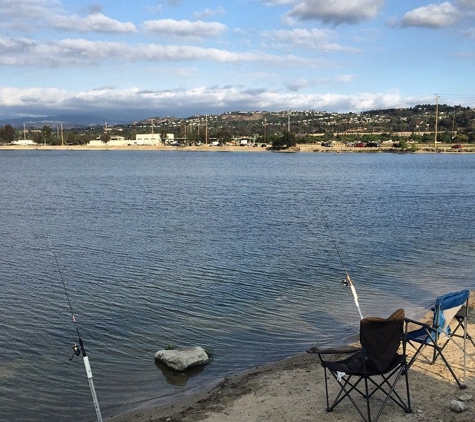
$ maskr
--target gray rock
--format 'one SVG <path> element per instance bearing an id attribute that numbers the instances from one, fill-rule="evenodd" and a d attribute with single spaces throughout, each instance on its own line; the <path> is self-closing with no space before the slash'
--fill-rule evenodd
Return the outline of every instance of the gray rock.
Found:
<path id="1" fill-rule="evenodd" d="M 464 411 L 468 409 L 468 407 L 464 402 L 456 400 L 452 400 L 450 403 L 450 406 L 451 410 L 452 410 L 459 413 Z"/>
<path id="2" fill-rule="evenodd" d="M 204 365 L 209 362 L 209 358 L 205 350 L 200 347 L 189 347 L 187 348 L 179 348 L 171 350 L 160 350 L 156 352 L 155 359 L 163 363 L 169 367 L 178 371 L 183 371 L 188 368 L 200 365 Z"/>
<path id="3" fill-rule="evenodd" d="M 458 397 L 458 401 L 459 400 L 463 402 L 466 402 L 472 400 L 473 396 L 471 394 L 465 393 L 463 394 L 462 394 Z"/>

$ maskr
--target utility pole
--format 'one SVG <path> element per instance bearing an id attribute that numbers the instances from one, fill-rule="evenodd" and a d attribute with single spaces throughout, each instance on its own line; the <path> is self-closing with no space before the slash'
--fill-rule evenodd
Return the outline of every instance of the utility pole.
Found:
<path id="1" fill-rule="evenodd" d="M 266 116 L 264 119 L 264 143 L 267 143 L 267 135 L 266 131 L 267 121 Z"/>
<path id="2" fill-rule="evenodd" d="M 205 144 L 208 144 L 208 115 L 206 115 L 205 118 Z"/>
<path id="3" fill-rule="evenodd" d="M 456 110 L 456 106 L 454 105 L 453 117 L 452 122 L 452 139 L 451 137 L 452 141 L 455 137 L 455 118 Z"/>
<path id="4" fill-rule="evenodd" d="M 438 107 L 439 97 L 436 93 L 436 103 L 435 122 L 435 130 L 434 143 L 434 147 L 436 151 L 437 149 L 437 145 L 438 127 Z"/>

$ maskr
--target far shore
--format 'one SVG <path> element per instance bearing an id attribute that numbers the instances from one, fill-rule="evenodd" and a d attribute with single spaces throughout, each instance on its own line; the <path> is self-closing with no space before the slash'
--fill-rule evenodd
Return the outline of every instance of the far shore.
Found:
<path id="1" fill-rule="evenodd" d="M 113 145 L 109 146 L 69 145 L 54 146 L 44 145 L 23 146 L 19 145 L 0 145 L 0 150 L 61 150 L 84 151 L 98 151 L 105 150 L 109 151 L 120 150 L 147 151 L 171 151 L 230 152 L 270 152 L 270 146 L 266 148 L 259 146 L 237 146 L 233 145 L 217 146 L 208 145 L 196 146 L 173 146 L 161 145 L 153 146 L 131 145 L 117 146 Z M 319 144 L 298 144 L 296 150 L 300 152 L 333 153 L 376 153 L 380 152 L 393 153 L 403 153 L 404 151 L 390 147 L 369 148 L 349 147 L 342 145 L 338 145 L 331 147 L 324 147 Z M 453 149 L 451 144 L 440 144 L 436 147 L 428 145 L 419 146 L 415 152 L 410 149 L 404 152 L 411 153 L 449 153 L 453 154 L 464 153 L 475 153 L 475 145 L 471 146 L 465 146 L 460 149 Z M 296 152 L 283 150 L 282 152 Z"/>

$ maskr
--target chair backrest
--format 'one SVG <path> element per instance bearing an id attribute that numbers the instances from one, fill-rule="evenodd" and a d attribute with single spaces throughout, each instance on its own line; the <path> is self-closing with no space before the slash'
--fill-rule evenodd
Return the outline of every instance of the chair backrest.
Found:
<path id="1" fill-rule="evenodd" d="M 365 355 L 380 373 L 384 373 L 393 363 L 398 355 L 398 351 L 402 338 L 404 322 L 404 309 L 399 309 L 387 318 L 369 317 L 365 318 L 360 321 L 360 342 Z"/>
<path id="2" fill-rule="evenodd" d="M 455 316 L 460 310 L 465 303 L 466 305 L 470 294 L 470 290 L 461 290 L 463 291 L 450 293 L 444 295 L 437 298 L 434 311 L 433 323 L 433 327 L 437 329 L 437 334 L 450 335 L 450 328 L 449 326 Z"/>

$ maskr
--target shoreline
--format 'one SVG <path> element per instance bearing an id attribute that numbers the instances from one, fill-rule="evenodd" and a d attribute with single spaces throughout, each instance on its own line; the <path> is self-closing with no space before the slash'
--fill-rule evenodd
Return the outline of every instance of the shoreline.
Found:
<path id="1" fill-rule="evenodd" d="M 330 413 L 326 413 L 324 378 L 318 355 L 304 352 L 298 355 L 264 365 L 255 367 L 241 373 L 220 379 L 199 391 L 184 393 L 164 404 L 153 406 L 153 399 L 129 412 L 107 418 L 107 422 L 192 422 L 196 421 L 219 422 L 263 421 L 282 422 L 320 421 L 325 422 L 352 422 L 358 419 L 358 415 L 352 406 L 346 402 Z M 435 420 L 466 422 L 475 420 L 475 402 L 468 402 L 469 409 L 455 418 L 450 408 L 450 401 L 465 393 L 475 395 L 475 355 L 473 359 L 467 358 L 467 390 L 460 390 L 440 358 L 433 366 L 420 358 L 411 367 L 409 378 L 413 413 L 407 414 L 397 407 L 388 406 L 381 417 L 381 421 L 412 422 L 427 422 Z M 449 344 L 445 353 L 457 374 L 461 376 L 461 351 L 453 344 Z M 470 314 L 469 333 L 475 333 L 475 293 L 471 292 L 469 307 Z M 420 320 L 426 321 L 431 319 L 432 311 L 428 310 Z M 475 354 L 473 347 L 468 341 L 467 348 L 468 353 Z M 345 344 L 352 344 L 349 338 Z M 408 350 L 409 357 L 413 350 Z"/>
<path id="2" fill-rule="evenodd" d="M 101 146 L 95 147 L 86 145 L 58 146 L 54 146 L 36 145 L 32 146 L 10 145 L 0 145 L 0 150 L 27 150 L 90 151 L 187 151 L 210 152 L 276 152 L 260 147 L 227 145 L 222 147 L 208 145 L 196 146 L 185 146 L 181 147 L 175 146 L 141 146 L 137 145 L 123 146 Z M 409 153 L 429 153 L 460 154 L 475 153 L 475 146 L 461 149 L 452 149 L 450 144 L 442 144 L 436 149 L 432 146 L 425 146 L 416 151 L 402 151 L 389 147 L 369 148 L 348 147 L 344 146 L 324 147 L 318 144 L 297 144 L 299 151 L 283 151 L 281 152 L 330 153 L 338 154 L 341 153 L 392 153 L 396 154 Z"/>

